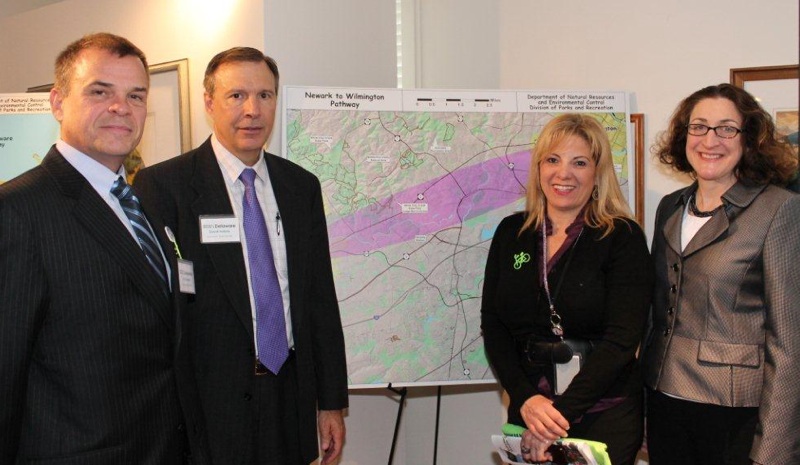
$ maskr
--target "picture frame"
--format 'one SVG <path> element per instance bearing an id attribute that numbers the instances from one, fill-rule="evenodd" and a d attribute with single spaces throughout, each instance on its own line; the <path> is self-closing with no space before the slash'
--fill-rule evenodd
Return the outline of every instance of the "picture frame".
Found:
<path id="1" fill-rule="evenodd" d="M 745 89 L 745 83 L 749 81 L 782 80 L 780 79 L 798 79 L 798 74 L 800 71 L 797 64 L 793 65 L 768 66 L 760 67 L 736 68 L 730 69 L 730 83 L 737 87 Z"/>
<path id="2" fill-rule="evenodd" d="M 53 88 L 54 84 L 51 83 L 49 84 L 40 85 L 36 86 L 28 87 L 26 91 L 28 93 L 37 93 L 48 92 Z"/>
<path id="3" fill-rule="evenodd" d="M 188 58 L 157 64 L 149 66 L 150 80 L 150 86 L 148 98 L 148 111 L 143 135 L 137 150 L 145 166 L 150 166 L 192 149 L 189 97 L 188 70 Z"/>
<path id="4" fill-rule="evenodd" d="M 189 102 L 189 89 L 188 58 L 177 60 L 151 65 L 147 68 L 150 75 L 150 88 L 148 94 L 148 111 L 142 139 L 136 149 L 127 158 L 125 164 L 129 182 L 133 182 L 133 178 L 140 167 L 149 166 L 192 149 L 191 130 L 191 116 Z M 26 92 L 48 92 L 54 87 L 52 83 L 29 87 Z"/>
<path id="5" fill-rule="evenodd" d="M 800 74 L 800 69 L 797 64 L 789 65 L 756 67 L 744 68 L 735 68 L 730 70 L 730 83 L 749 92 L 773 118 L 778 135 L 786 138 L 799 154 L 798 145 L 798 135 L 800 131 L 800 122 L 798 118 L 798 93 Z"/>
<path id="6" fill-rule="evenodd" d="M 633 146 L 634 168 L 634 191 L 635 195 L 634 204 L 634 213 L 636 221 L 644 228 L 644 197 L 645 181 L 644 166 L 645 152 L 644 113 L 631 113 L 630 118 Z"/>

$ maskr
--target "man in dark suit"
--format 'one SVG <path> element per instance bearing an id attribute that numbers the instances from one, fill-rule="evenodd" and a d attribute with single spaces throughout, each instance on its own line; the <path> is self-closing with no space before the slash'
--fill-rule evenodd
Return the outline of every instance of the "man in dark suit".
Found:
<path id="1" fill-rule="evenodd" d="M 205 72 L 205 110 L 213 121 L 214 134 L 195 150 L 141 171 L 135 183 L 146 207 L 172 230 L 185 260 L 192 262 L 196 295 L 186 299 L 190 343 L 214 464 L 308 464 L 318 456 L 317 427 L 323 452 L 322 464 L 337 462 L 345 435 L 343 411 L 348 405 L 343 334 L 334 287 L 320 185 L 316 177 L 293 163 L 262 150 L 273 128 L 279 78 L 276 62 L 255 49 L 238 47 L 222 52 L 211 60 Z"/>
<path id="2" fill-rule="evenodd" d="M 147 220 L 128 193 L 122 160 L 138 145 L 144 125 L 149 82 L 146 60 L 142 52 L 125 38 L 100 32 L 71 43 L 57 58 L 55 85 L 49 97 L 53 113 L 61 125 L 60 138 L 40 165 L 0 187 L 0 413 L 0 463 L 97 464 L 173 464 L 190 462 L 187 439 L 195 446 L 194 463 L 205 463 L 207 452 L 199 448 L 203 438 L 202 418 L 191 405 L 198 400 L 189 364 L 180 336 L 181 321 L 172 300 L 170 278 L 176 267 L 159 244 Z"/>

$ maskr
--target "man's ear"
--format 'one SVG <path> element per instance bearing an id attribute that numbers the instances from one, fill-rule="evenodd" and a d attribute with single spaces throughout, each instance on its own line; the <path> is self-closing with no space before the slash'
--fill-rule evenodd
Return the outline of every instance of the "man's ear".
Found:
<path id="1" fill-rule="evenodd" d="M 50 103 L 51 111 L 57 121 L 61 122 L 63 117 L 63 92 L 59 89 L 55 87 L 51 89 L 49 97 Z"/>
<path id="2" fill-rule="evenodd" d="M 213 96 L 208 93 L 209 92 L 204 92 L 204 106 L 207 114 L 212 114 L 213 112 Z"/>

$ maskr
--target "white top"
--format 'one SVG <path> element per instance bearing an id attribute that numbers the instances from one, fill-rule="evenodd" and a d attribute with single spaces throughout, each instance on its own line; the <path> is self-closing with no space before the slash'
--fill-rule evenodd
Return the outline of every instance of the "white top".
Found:
<path id="1" fill-rule="evenodd" d="M 681 250 L 684 251 L 691 240 L 701 228 L 704 225 L 711 219 L 711 216 L 707 217 L 697 217 L 689 214 L 688 202 L 684 210 L 682 221 L 681 238 Z"/>

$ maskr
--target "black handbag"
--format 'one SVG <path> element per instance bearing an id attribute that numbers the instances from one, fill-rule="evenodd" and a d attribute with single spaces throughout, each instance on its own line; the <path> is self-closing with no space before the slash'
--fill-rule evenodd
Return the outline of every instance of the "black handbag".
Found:
<path id="1" fill-rule="evenodd" d="M 548 341 L 538 336 L 530 335 L 523 343 L 522 350 L 526 359 L 531 365 L 540 366 L 550 366 L 554 364 L 561 364 L 569 362 L 575 354 L 580 357 L 581 366 L 593 349 L 593 344 L 591 340 L 570 338 L 554 341 Z"/>

